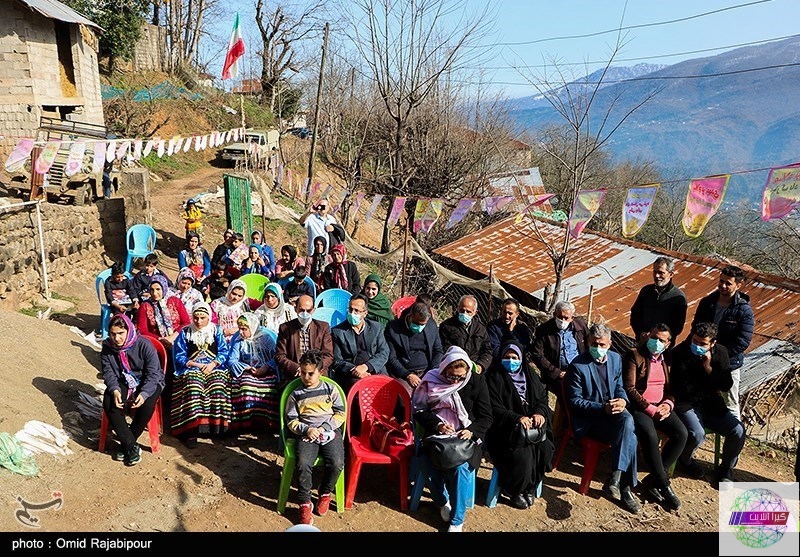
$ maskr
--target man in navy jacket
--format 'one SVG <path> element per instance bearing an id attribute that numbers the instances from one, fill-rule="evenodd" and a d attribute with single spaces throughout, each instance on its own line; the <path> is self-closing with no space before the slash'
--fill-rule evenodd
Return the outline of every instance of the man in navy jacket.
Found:
<path id="1" fill-rule="evenodd" d="M 390 321 L 385 328 L 385 336 L 390 349 L 387 370 L 390 375 L 398 379 L 405 386 L 409 393 L 420 383 L 423 375 L 428 371 L 439 366 L 443 355 L 443 351 L 437 324 L 431 317 L 431 310 L 425 302 L 415 302 L 406 316 Z"/>

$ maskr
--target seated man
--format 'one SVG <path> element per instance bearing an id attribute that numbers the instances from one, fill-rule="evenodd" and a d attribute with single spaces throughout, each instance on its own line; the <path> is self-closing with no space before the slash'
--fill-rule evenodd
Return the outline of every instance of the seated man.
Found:
<path id="1" fill-rule="evenodd" d="M 475 296 L 468 294 L 460 298 L 455 315 L 442 322 L 439 328 L 442 347 L 445 351 L 451 346 L 458 346 L 466 352 L 474 364 L 474 371 L 481 373 L 488 369 L 492 362 L 492 349 L 486 329 L 478 316 L 478 301 Z"/>
<path id="2" fill-rule="evenodd" d="M 588 349 L 587 341 L 588 333 L 587 325 L 583 319 L 575 317 L 575 306 L 569 301 L 558 301 L 555 306 L 552 318 L 537 327 L 531 350 L 531 356 L 532 360 L 540 372 L 542 379 L 549 391 L 553 392 L 560 401 L 563 391 L 562 382 L 569 364 L 574 358 Z"/>
<path id="3" fill-rule="evenodd" d="M 411 306 L 407 315 L 390 321 L 385 328 L 385 335 L 390 350 L 387 368 L 388 374 L 399 380 L 410 394 L 420 383 L 422 376 L 428 371 L 438 367 L 443 355 L 441 342 L 437 324 L 431 317 L 431 309 L 426 303 L 417 301 Z"/>
<path id="4" fill-rule="evenodd" d="M 731 367 L 727 349 L 717 342 L 717 325 L 707 322 L 699 322 L 692 325 L 691 336 L 673 349 L 670 383 L 674 394 L 676 411 L 688 430 L 688 440 L 678 461 L 681 467 L 690 477 L 699 478 L 703 476 L 702 467 L 694 457 L 697 450 L 704 442 L 706 428 L 724 437 L 720 468 L 716 472 L 716 479 L 720 488 L 727 489 L 732 481 L 732 473 L 745 442 L 745 430 L 741 422 L 731 413 L 721 392 L 728 391 L 733 383 Z"/>
<path id="5" fill-rule="evenodd" d="M 387 375 L 385 366 L 389 356 L 389 349 L 380 324 L 374 321 L 366 319 L 367 311 L 367 300 L 363 295 L 357 294 L 350 299 L 346 321 L 334 327 L 331 332 L 333 343 L 333 364 L 331 368 L 331 377 L 348 393 L 351 387 L 361 378 L 377 374 Z"/>
<path id="6" fill-rule="evenodd" d="M 573 431 L 577 439 L 587 437 L 609 443 L 613 452 L 612 475 L 602 488 L 613 499 L 622 502 L 625 509 L 634 514 L 641 513 L 641 505 L 630 490 L 637 485 L 637 450 L 638 446 L 633 417 L 627 409 L 628 401 L 623 385 L 622 374 L 622 361 L 620 355 L 610 350 L 611 344 L 611 330 L 606 324 L 593 324 L 589 329 L 588 350 L 577 357 L 569 364 L 565 380 L 565 396 L 569 409 Z"/>
<path id="7" fill-rule="evenodd" d="M 520 310 L 520 303 L 515 299 L 509 298 L 504 301 L 500 311 L 499 317 L 489 322 L 486 328 L 492 348 L 493 357 L 497 358 L 501 347 L 510 341 L 514 341 L 522 347 L 527 355 L 532 339 L 531 330 L 523 320 L 519 318 Z"/>
<path id="8" fill-rule="evenodd" d="M 322 371 L 327 372 L 333 362 L 333 345 L 330 327 L 327 322 L 312 319 L 312 315 L 315 309 L 313 297 L 307 295 L 301 295 L 296 302 L 297 317 L 279 325 L 278 337 L 275 355 L 275 360 L 284 382 L 290 381 L 300 374 L 300 357 L 310 349 L 319 350 L 322 354 L 323 360 Z"/>

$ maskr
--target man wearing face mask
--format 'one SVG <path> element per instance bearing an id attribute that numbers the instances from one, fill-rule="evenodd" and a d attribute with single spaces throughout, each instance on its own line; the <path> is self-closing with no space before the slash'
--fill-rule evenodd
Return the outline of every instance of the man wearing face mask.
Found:
<path id="1" fill-rule="evenodd" d="M 304 294 L 297 299 L 295 306 L 297 317 L 283 323 L 279 326 L 275 360 L 281 373 L 282 381 L 287 382 L 300 375 L 300 357 L 307 351 L 312 349 L 319 350 L 323 355 L 323 374 L 327 376 L 333 362 L 333 345 L 330 326 L 327 322 L 312 319 L 314 308 L 314 300 L 310 295 Z"/>
<path id="2" fill-rule="evenodd" d="M 674 411 L 675 404 L 670 381 L 670 359 L 666 350 L 671 345 L 672 336 L 669 327 L 663 323 L 657 323 L 651 329 L 647 339 L 628 351 L 623 358 L 623 384 L 630 403 L 630 411 L 634 420 L 636 433 L 641 451 L 650 472 L 642 481 L 648 495 L 667 510 L 678 510 L 682 503 L 671 487 L 667 472 L 676 462 L 686 444 L 688 433 L 682 421 Z M 666 443 L 660 448 L 659 432 L 667 437 Z"/>
<path id="3" fill-rule="evenodd" d="M 704 474 L 703 468 L 695 457 L 696 450 L 705 442 L 705 429 L 710 430 L 724 437 L 720 467 L 715 473 L 715 479 L 721 489 L 729 488 L 733 479 L 732 473 L 745 442 L 745 432 L 743 424 L 731 413 L 721 393 L 729 390 L 733 382 L 728 350 L 717 341 L 718 328 L 713 322 L 697 322 L 692 325 L 691 336 L 673 349 L 670 383 L 675 399 L 676 411 L 688 430 L 688 440 L 678 462 L 683 472 L 692 478 L 702 478 Z"/>
<path id="4" fill-rule="evenodd" d="M 575 306 L 569 301 L 558 301 L 555 306 L 552 318 L 537 327 L 531 350 L 531 356 L 532 360 L 540 372 L 542 380 L 550 391 L 554 393 L 561 403 L 563 396 L 562 382 L 569 364 L 580 354 L 588 350 L 588 328 L 584 320 L 575 316 Z"/>
<path id="5" fill-rule="evenodd" d="M 473 370 L 479 374 L 488 369 L 492 362 L 492 349 L 486 329 L 480 321 L 477 315 L 478 309 L 478 302 L 476 297 L 468 294 L 461 297 L 455 314 L 441 323 L 439 327 L 440 338 L 444 352 L 451 346 L 457 346 L 463 349 L 469 356 L 473 363 Z"/>
<path id="6" fill-rule="evenodd" d="M 607 325 L 595 323 L 589 328 L 588 349 L 570 362 L 565 379 L 565 395 L 571 418 L 572 429 L 577 439 L 587 437 L 609 443 L 613 454 L 612 473 L 602 489 L 613 500 L 620 501 L 625 509 L 634 514 L 641 513 L 641 505 L 631 492 L 638 482 L 637 473 L 637 452 L 638 444 L 633 417 L 627 408 L 629 403 L 622 381 L 622 360 L 618 353 L 611 351 L 611 330 Z"/>
<path id="7" fill-rule="evenodd" d="M 359 379 L 376 374 L 388 375 L 385 367 L 389 356 L 389 349 L 380 324 L 367 318 L 367 298 L 358 293 L 350 299 L 346 320 L 333 328 L 331 332 L 333 341 L 333 354 L 332 377 L 348 393 L 350 389 Z"/>
<path id="8" fill-rule="evenodd" d="M 430 307 L 424 302 L 415 302 L 406 315 L 393 320 L 388 323 L 384 332 L 386 340 L 390 350 L 387 366 L 388 374 L 400 381 L 410 394 L 420 384 L 422 376 L 430 369 L 438 368 L 443 356 L 443 351 L 437 324 L 431 317 Z"/>

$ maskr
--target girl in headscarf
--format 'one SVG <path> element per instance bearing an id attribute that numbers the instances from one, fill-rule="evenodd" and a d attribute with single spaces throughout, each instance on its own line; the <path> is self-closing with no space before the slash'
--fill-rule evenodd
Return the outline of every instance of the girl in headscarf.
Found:
<path id="1" fill-rule="evenodd" d="M 177 294 L 184 306 L 188 315 L 190 316 L 194 305 L 199 302 L 204 301 L 203 293 L 195 287 L 197 281 L 194 272 L 187 267 L 180 269 L 176 281 L 178 290 Z"/>
<path id="2" fill-rule="evenodd" d="M 346 259 L 346 247 L 342 244 L 338 244 L 331 247 L 331 254 L 332 262 L 328 264 L 325 268 L 323 276 L 323 284 L 325 289 L 333 288 L 337 288 L 349 291 L 352 294 L 356 294 L 360 291 L 362 286 L 358 270 L 355 263 Z"/>
<path id="3" fill-rule="evenodd" d="M 493 464 L 497 469 L 502 493 L 509 499 L 509 505 L 519 509 L 526 509 L 533 504 L 537 489 L 547 472 L 551 471 L 554 448 L 551 425 L 551 413 L 548 403 L 548 394 L 537 373 L 531 371 L 524 358 L 522 347 L 513 340 L 504 344 L 486 374 L 493 415 L 493 422 L 487 436 L 487 445 Z M 512 433 L 519 423 L 526 429 L 532 427 L 543 428 L 546 433 L 546 439 L 538 444 L 518 447 L 511 443 Z"/>
<path id="4" fill-rule="evenodd" d="M 366 279 L 362 291 L 368 302 L 367 309 L 368 309 L 367 318 L 377 322 L 384 328 L 388 322 L 394 318 L 391 308 L 391 301 L 381 292 L 382 282 L 380 278 L 377 274 L 369 274 Z"/>
<path id="5" fill-rule="evenodd" d="M 295 308 L 285 302 L 282 289 L 278 283 L 270 283 L 265 288 L 263 300 L 263 304 L 256 309 L 254 313 L 259 318 L 261 325 L 273 331 L 277 334 L 280 324 L 293 319 L 297 316 Z"/>
<path id="6" fill-rule="evenodd" d="M 298 257 L 296 248 L 292 245 L 287 245 L 281 246 L 281 258 L 276 262 L 275 269 L 275 276 L 276 280 L 292 277 L 295 268 L 301 265 L 305 265 L 305 261 L 302 257 Z"/>
<path id="7" fill-rule="evenodd" d="M 261 325 L 258 316 L 252 312 L 245 312 L 237 321 L 239 331 L 231 339 L 228 366 L 232 376 L 231 393 L 232 412 L 231 429 L 236 432 L 255 430 L 277 431 L 279 424 L 280 375 L 274 360 L 276 345 L 275 341 L 266 328 Z"/>
<path id="8" fill-rule="evenodd" d="M 412 401 L 415 422 L 424 428 L 425 436 L 436 435 L 456 435 L 462 438 L 475 440 L 478 445 L 471 459 L 455 468 L 445 471 L 436 470 L 428 463 L 432 499 L 439 506 L 442 519 L 450 524 L 449 531 L 462 532 L 468 501 L 472 493 L 472 485 L 482 457 L 480 446 L 487 431 L 493 422 L 488 389 L 482 375 L 471 373 L 472 363 L 466 352 L 457 346 L 451 346 L 444 355 L 438 368 L 430 369 L 423 377 L 420 384 L 413 390 Z"/>
<path id="9" fill-rule="evenodd" d="M 150 282 L 148 290 L 150 296 L 142 304 L 137 315 L 137 327 L 140 332 L 158 338 L 166 348 L 169 354 L 181 328 L 189 324 L 190 318 L 180 298 L 170 292 L 167 278 L 162 275 L 154 275 Z"/>
<path id="10" fill-rule="evenodd" d="M 108 336 L 103 343 L 101 354 L 101 368 L 106 388 L 103 398 L 103 409 L 114 432 L 120 443 L 120 449 L 113 454 L 115 460 L 120 460 L 130 467 L 141 461 L 141 450 L 137 442 L 149 422 L 164 387 L 164 372 L 161 368 L 157 354 L 153 346 L 148 340 L 141 337 L 130 319 L 124 314 L 117 314 L 110 319 Z M 126 415 L 129 410 L 136 410 L 129 426 Z"/>
<path id="11" fill-rule="evenodd" d="M 262 252 L 263 258 L 269 269 L 269 273 L 268 276 L 272 279 L 274 278 L 276 261 L 274 250 L 266 241 L 266 239 L 260 230 L 254 230 L 251 234 L 251 243 L 259 246 Z"/>
<path id="12" fill-rule="evenodd" d="M 254 273 L 263 275 L 268 277 L 272 276 L 270 271 L 269 264 L 266 262 L 262 252 L 260 244 L 251 244 L 249 248 L 248 256 L 242 263 L 240 269 L 242 275 Z"/>
<path id="13" fill-rule="evenodd" d="M 238 331 L 237 320 L 239 316 L 246 312 L 250 311 L 249 303 L 246 294 L 246 284 L 238 278 L 230 282 L 225 296 L 213 300 L 210 304 L 213 313 L 212 320 L 214 323 L 218 324 L 227 342 Z"/>
<path id="14" fill-rule="evenodd" d="M 307 273 L 316 284 L 318 295 L 324 288 L 324 272 L 326 267 L 332 260 L 326 251 L 327 240 L 321 236 L 317 236 L 313 241 L 313 246 L 314 250 L 309 260 L 311 261 L 307 265 Z"/>
<path id="15" fill-rule="evenodd" d="M 231 416 L 230 375 L 226 367 L 229 347 L 221 331 L 211 320 L 211 309 L 208 303 L 200 302 L 194 306 L 190 324 L 182 329 L 175 342 L 173 351 L 174 367 L 170 413 L 172 434 L 180 439 L 190 448 L 196 447 L 198 436 L 212 434 L 225 434 L 229 427 Z"/>
<path id="16" fill-rule="evenodd" d="M 178 252 L 178 262 L 179 268 L 183 268 L 187 267 L 192 270 L 197 281 L 201 281 L 211 273 L 211 259 L 206 249 L 202 247 L 199 235 L 194 232 L 187 233 L 187 248 Z"/>

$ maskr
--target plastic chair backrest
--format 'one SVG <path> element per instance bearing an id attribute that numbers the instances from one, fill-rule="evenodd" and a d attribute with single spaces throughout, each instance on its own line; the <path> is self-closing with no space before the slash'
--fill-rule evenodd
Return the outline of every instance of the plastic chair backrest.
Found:
<path id="1" fill-rule="evenodd" d="M 150 225 L 144 224 L 134 224 L 127 230 L 127 250 L 137 254 L 144 254 L 151 253 L 155 249 L 157 237 L 156 232 Z"/>
<path id="2" fill-rule="evenodd" d="M 313 319 L 326 322 L 332 328 L 346 320 L 346 316 L 339 311 L 339 310 L 328 307 L 320 307 L 315 309 L 312 315 Z"/>
<path id="3" fill-rule="evenodd" d="M 316 299 L 315 304 L 317 308 L 326 307 L 335 309 L 346 315 L 352 295 L 349 291 L 337 288 L 323 290 Z"/>
<path id="4" fill-rule="evenodd" d="M 104 284 L 111 276 L 111 268 L 106 268 L 98 274 L 95 284 L 96 288 L 96 292 L 100 306 L 108 305 L 107 301 L 105 297 Z M 132 279 L 131 273 L 125 271 L 125 275 L 128 279 Z"/>
<path id="5" fill-rule="evenodd" d="M 391 305 L 391 310 L 395 318 L 399 318 L 402 312 L 409 307 L 414 304 L 416 300 L 416 296 L 410 295 L 398 299 Z"/>
<path id="6" fill-rule="evenodd" d="M 270 279 L 264 275 L 256 273 L 251 273 L 241 276 L 238 278 L 246 284 L 246 292 L 245 296 L 259 301 L 259 302 L 263 301 L 263 297 L 266 286 L 270 283 Z"/>
<path id="7" fill-rule="evenodd" d="M 293 455 L 294 447 L 291 443 L 287 445 L 287 430 L 285 420 L 285 408 L 290 394 L 302 384 L 302 380 L 298 377 L 289 382 L 284 389 L 281 395 L 279 407 L 280 430 L 280 434 L 285 453 L 289 450 Z M 333 385 L 339 393 L 342 400 L 345 401 L 345 413 L 348 414 L 347 398 L 341 386 L 332 379 L 325 376 L 320 376 L 321 381 Z M 347 418 L 342 428 L 344 428 L 343 435 L 346 435 L 347 427 Z"/>
<path id="8" fill-rule="evenodd" d="M 304 282 L 309 285 L 316 305 L 317 298 L 316 283 L 309 276 L 304 277 Z M 285 292 L 287 286 L 292 279 L 291 277 L 286 277 L 288 278 L 279 279 L 278 282 L 284 292 Z"/>
<path id="9" fill-rule="evenodd" d="M 278 336 L 276 332 L 271 329 L 269 329 L 265 327 L 266 334 L 268 334 L 277 345 L 277 342 Z"/>
<path id="10" fill-rule="evenodd" d="M 347 438 L 349 439 L 355 423 L 353 420 L 359 419 L 361 424 L 359 437 L 367 442 L 370 435 L 370 418 L 374 412 L 386 416 L 393 416 L 399 399 L 403 407 L 403 422 L 411 422 L 411 398 L 406 389 L 395 379 L 386 375 L 370 375 L 355 382 L 348 393 L 347 398 L 347 408 L 354 409 L 353 402 L 357 399 L 358 412 L 348 412 Z"/>
<path id="11" fill-rule="evenodd" d="M 166 350 L 166 349 L 159 339 L 151 335 L 143 334 L 142 336 L 148 339 L 156 350 L 158 355 L 159 361 L 162 371 L 166 373 L 168 356 Z"/>

